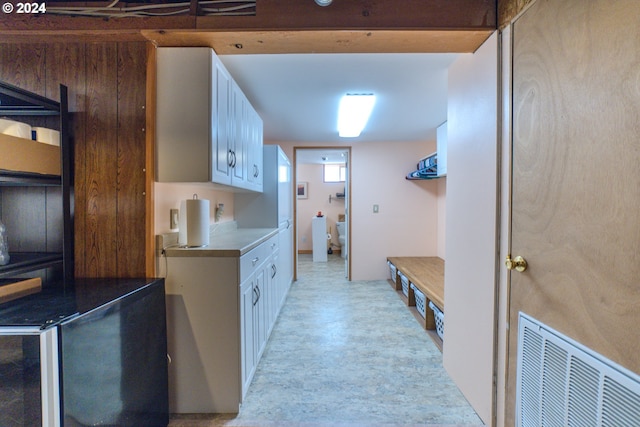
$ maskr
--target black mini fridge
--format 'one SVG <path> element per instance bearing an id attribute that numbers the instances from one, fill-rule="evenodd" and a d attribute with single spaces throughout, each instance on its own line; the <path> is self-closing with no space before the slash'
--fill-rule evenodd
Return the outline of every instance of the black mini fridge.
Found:
<path id="1" fill-rule="evenodd" d="M 0 306 L 0 410 L 0 427 L 22 426 L 71 427 L 98 426 L 141 427 L 166 427 L 168 423 L 168 385 L 164 281 L 149 279 L 94 279 L 76 281 L 73 292 L 46 291 Z M 23 322 L 35 323 L 31 325 L 17 324 Z"/>

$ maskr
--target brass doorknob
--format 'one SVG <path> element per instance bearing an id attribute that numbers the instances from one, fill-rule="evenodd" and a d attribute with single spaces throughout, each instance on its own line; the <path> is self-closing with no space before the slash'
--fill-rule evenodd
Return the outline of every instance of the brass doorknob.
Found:
<path id="1" fill-rule="evenodd" d="M 510 255 L 508 255 L 505 264 L 508 270 L 514 270 L 514 269 L 519 272 L 524 272 L 527 268 L 528 265 L 526 260 L 521 256 L 516 256 L 516 257 L 512 259 Z"/>

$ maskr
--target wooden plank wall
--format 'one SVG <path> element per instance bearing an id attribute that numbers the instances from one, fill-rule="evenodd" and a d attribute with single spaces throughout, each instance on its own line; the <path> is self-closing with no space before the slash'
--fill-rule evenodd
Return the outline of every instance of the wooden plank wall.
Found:
<path id="1" fill-rule="evenodd" d="M 147 212 L 149 196 L 146 169 L 147 153 L 145 130 L 146 116 L 146 100 L 147 42 L 103 42 L 98 43 L 56 43 L 0 44 L 0 79 L 4 81 L 53 99 L 59 100 L 58 84 L 68 85 L 75 154 L 75 268 L 77 277 L 137 277 L 149 275 L 147 240 L 153 237 L 146 219 L 153 212 Z"/>

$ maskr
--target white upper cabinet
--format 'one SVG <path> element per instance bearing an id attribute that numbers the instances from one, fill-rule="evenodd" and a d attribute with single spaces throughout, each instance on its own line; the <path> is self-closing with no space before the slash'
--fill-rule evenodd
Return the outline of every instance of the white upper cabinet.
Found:
<path id="1" fill-rule="evenodd" d="M 209 180 L 209 155 L 212 142 L 212 129 L 214 125 L 212 121 L 213 108 L 212 101 L 216 99 L 217 86 L 213 85 L 212 62 L 212 52 L 208 49 L 194 49 L 160 48 L 157 53 L 157 67 L 156 174 L 157 181 L 172 182 L 203 182 Z"/>
<path id="2" fill-rule="evenodd" d="M 162 182 L 211 182 L 248 190 L 262 191 L 261 175 L 255 173 L 262 170 L 262 122 L 255 111 L 213 50 L 209 48 L 157 48 L 157 93 L 156 180 Z M 253 137 L 260 134 L 259 140 Z"/>
<path id="3" fill-rule="evenodd" d="M 232 148 L 234 165 L 233 178 L 236 186 L 246 189 L 261 192 L 263 187 L 263 157 L 262 153 L 263 141 L 262 132 L 263 124 L 261 119 L 244 94 L 233 80 L 231 88 L 232 105 L 234 120 L 232 140 Z"/>
<path id="4" fill-rule="evenodd" d="M 447 144 L 448 134 L 447 123 L 446 121 L 437 127 L 437 174 L 439 177 L 446 176 L 447 172 Z"/>

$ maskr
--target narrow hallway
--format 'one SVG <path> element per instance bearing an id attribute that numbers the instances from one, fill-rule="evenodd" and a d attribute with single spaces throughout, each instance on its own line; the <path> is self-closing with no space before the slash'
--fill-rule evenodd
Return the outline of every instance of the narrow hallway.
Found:
<path id="1" fill-rule="evenodd" d="M 479 426 L 483 424 L 442 368 L 442 355 L 386 281 L 347 281 L 344 277 L 344 259 L 332 254 L 327 263 L 313 263 L 310 255 L 300 255 L 298 272 L 299 280 L 293 284 L 238 416 L 173 416 L 170 427 L 257 426 Z"/>

